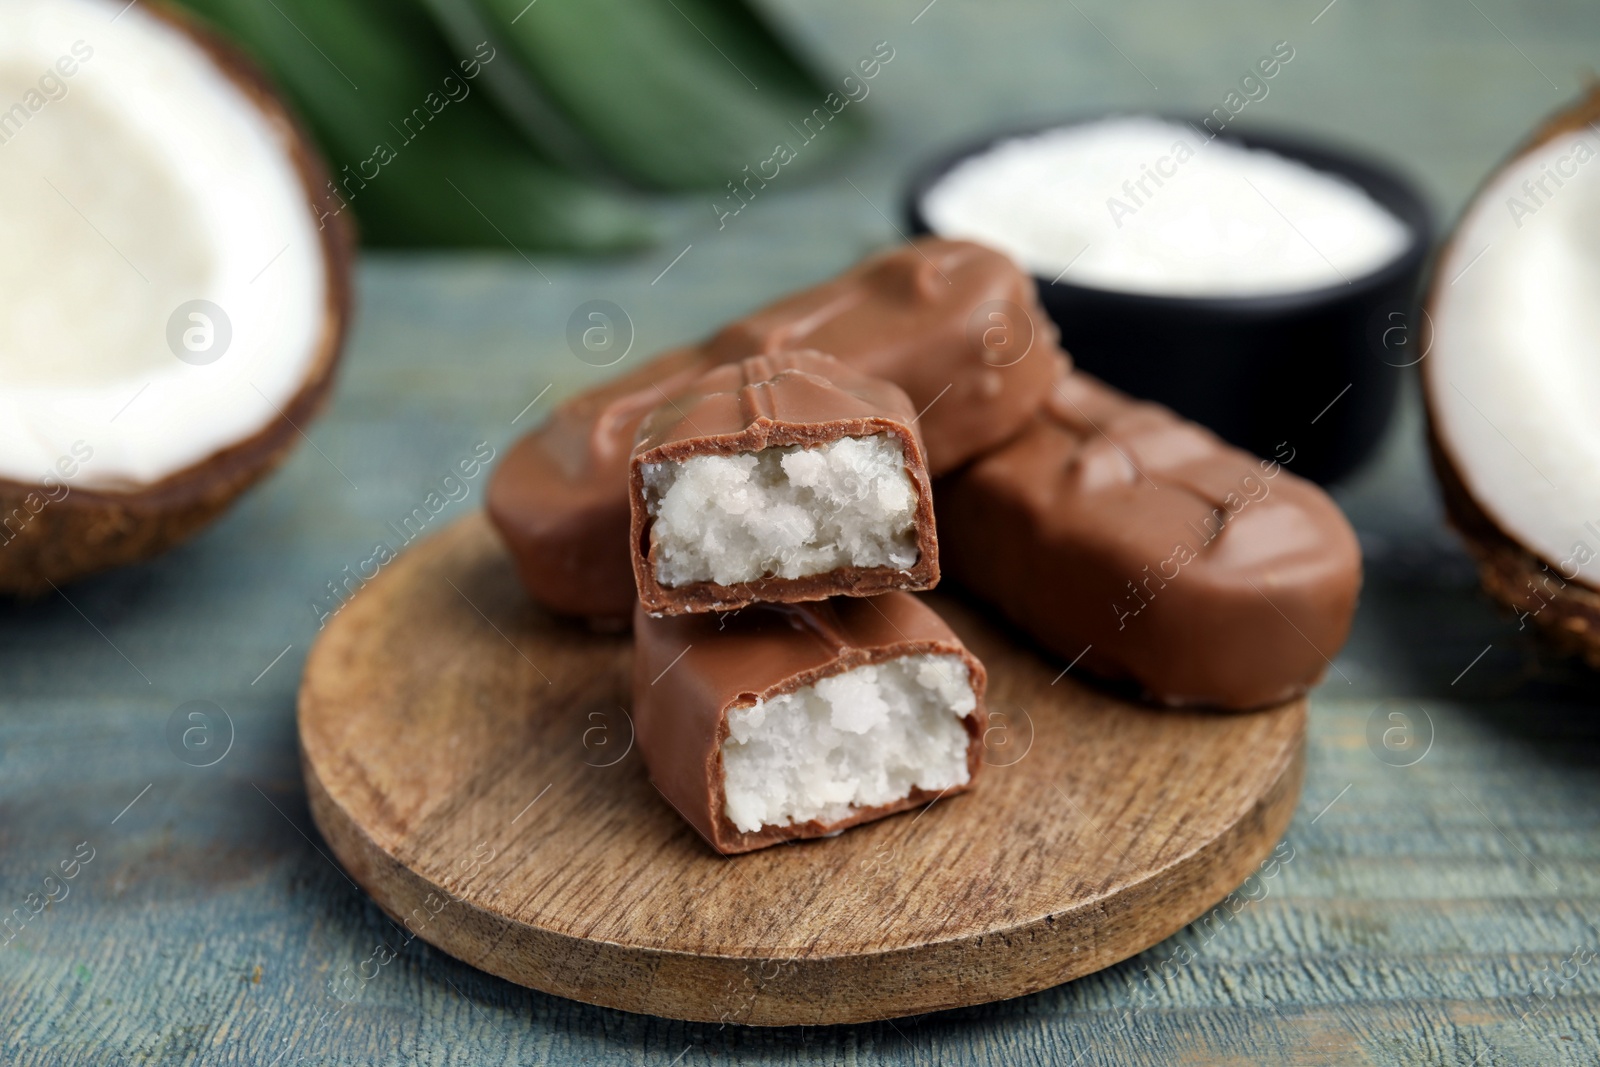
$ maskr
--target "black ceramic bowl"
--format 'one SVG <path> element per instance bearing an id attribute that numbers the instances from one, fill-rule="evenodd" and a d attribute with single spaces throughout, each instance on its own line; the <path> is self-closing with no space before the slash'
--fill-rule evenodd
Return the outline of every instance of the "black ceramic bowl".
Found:
<path id="1" fill-rule="evenodd" d="M 1258 455 L 1278 458 L 1302 475 L 1324 483 L 1338 479 L 1358 466 L 1377 445 L 1392 413 L 1401 374 L 1426 351 L 1416 312 L 1420 277 L 1434 237 L 1430 214 L 1418 191 L 1400 175 L 1361 156 L 1291 136 L 1253 132 L 1220 134 L 1219 139 L 1267 150 L 1353 181 L 1407 226 L 1411 239 L 1400 256 L 1371 273 L 1333 287 L 1256 297 L 1180 297 L 1114 291 L 1037 278 L 1041 302 L 1061 330 L 1062 342 L 1079 367 L 1132 395 L 1160 402 Z M 1107 117 L 1099 115 L 1006 133 L 942 156 L 916 173 L 907 194 L 905 212 L 916 233 L 932 232 L 920 208 L 925 194 L 957 163 L 1007 139 Z M 1180 116 L 1170 120 L 1199 126 Z"/>

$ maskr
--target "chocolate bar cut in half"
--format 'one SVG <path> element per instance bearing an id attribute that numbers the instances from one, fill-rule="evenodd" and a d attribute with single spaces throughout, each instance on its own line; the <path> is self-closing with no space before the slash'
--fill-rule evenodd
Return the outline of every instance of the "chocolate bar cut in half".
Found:
<path id="1" fill-rule="evenodd" d="M 968 789 L 979 769 L 986 721 L 984 668 L 940 617 L 912 594 L 896 591 L 869 598 L 842 598 L 816 603 L 753 606 L 728 615 L 651 616 L 641 607 L 636 611 L 633 714 L 640 752 L 656 788 L 716 851 L 726 854 L 746 852 L 788 840 L 821 837 Z"/>
<path id="2" fill-rule="evenodd" d="M 922 590 L 936 585 L 939 573 L 930 482 L 910 400 L 898 386 L 863 374 L 822 353 L 805 351 L 756 356 L 714 368 L 653 410 L 640 428 L 631 461 L 632 563 L 639 599 L 650 614 L 726 611 L 757 602 L 813 601 L 836 595 L 867 596 L 893 589 Z"/>
<path id="3" fill-rule="evenodd" d="M 545 424 L 515 443 L 493 475 L 488 492 L 489 515 L 516 562 L 519 578 L 534 601 L 556 614 L 583 617 L 604 628 L 625 628 L 632 614 L 636 591 L 629 550 L 628 466 L 637 431 L 644 416 L 708 367 L 755 355 L 802 349 L 823 350 L 854 368 L 902 387 L 919 413 L 930 472 L 937 478 L 1011 438 L 1029 425 L 1065 362 L 1053 324 L 1039 306 L 1032 279 L 1002 254 L 970 242 L 925 238 L 870 258 L 822 284 L 790 295 L 729 324 L 701 344 L 673 350 L 560 405 Z"/>

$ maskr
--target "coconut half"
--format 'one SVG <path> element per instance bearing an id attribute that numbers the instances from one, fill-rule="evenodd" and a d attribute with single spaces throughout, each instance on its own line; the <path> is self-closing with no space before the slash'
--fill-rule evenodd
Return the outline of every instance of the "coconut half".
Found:
<path id="1" fill-rule="evenodd" d="M 8 0 L 0 6 L 0 288 L 0 591 L 34 594 L 83 574 L 150 556 L 194 532 L 281 460 L 329 391 L 348 317 L 352 237 L 344 220 L 319 206 L 328 178 L 314 148 L 259 72 L 236 49 L 171 10 L 119 0 Z"/>
<path id="2" fill-rule="evenodd" d="M 1546 123 L 1477 191 L 1438 261 L 1427 302 L 1433 342 L 1422 364 L 1432 455 L 1450 517 L 1476 557 L 1488 593 L 1592 664 L 1600 667 L 1600 296 L 1600 86 Z"/>

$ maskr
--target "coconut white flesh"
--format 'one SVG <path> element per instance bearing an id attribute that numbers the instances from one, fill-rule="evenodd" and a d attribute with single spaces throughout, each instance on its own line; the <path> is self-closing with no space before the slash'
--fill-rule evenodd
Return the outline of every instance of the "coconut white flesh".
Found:
<path id="1" fill-rule="evenodd" d="M 288 152 L 288 140 L 188 37 L 126 0 L 8 0 L 0 6 L 0 247 L 0 477 L 33 485 L 80 441 L 93 453 L 70 480 L 77 487 L 130 490 L 159 481 L 263 430 L 298 393 L 313 363 L 325 317 L 327 282 L 316 220 Z M 227 315 L 233 337 L 221 357 L 204 366 L 179 360 L 168 343 L 168 320 L 179 306 L 196 298 L 213 302 Z M 203 345 L 205 325 L 183 316 L 193 344 Z"/>
<path id="2" fill-rule="evenodd" d="M 656 579 L 667 588 L 708 581 L 728 585 L 766 577 L 799 578 L 848 566 L 909 568 L 919 559 L 914 524 L 918 496 L 905 467 L 903 447 L 895 436 L 883 434 L 846 438 L 810 449 L 794 446 L 720 456 L 699 456 L 644 466 L 645 500 L 657 553 Z"/>
<path id="3" fill-rule="evenodd" d="M 980 241 L 1005 252 L 1036 275 L 1109 290 L 1180 296 L 1253 296 L 1339 286 L 1378 269 L 1406 249 L 1408 228 L 1353 182 L 1276 154 L 1206 137 L 1191 126 L 1130 115 L 1061 128 L 1003 142 L 958 164 L 926 194 L 921 208 L 935 233 Z"/>
<path id="4" fill-rule="evenodd" d="M 1432 310 L 1433 340 L 1426 377 L 1435 430 L 1465 488 L 1499 528 L 1569 579 L 1600 587 L 1600 298 L 1600 140 L 1589 129 L 1561 135 L 1510 165 L 1470 204 L 1439 270 Z"/>
<path id="5" fill-rule="evenodd" d="M 827 824 L 845 818 L 854 809 L 884 805 L 907 797 L 914 789 L 939 791 L 968 783 L 968 735 L 962 722 L 977 706 L 968 671 L 958 656 L 914 655 L 848 670 L 791 693 L 728 712 L 729 734 L 722 747 L 726 815 L 742 833 L 817 819 Z"/>

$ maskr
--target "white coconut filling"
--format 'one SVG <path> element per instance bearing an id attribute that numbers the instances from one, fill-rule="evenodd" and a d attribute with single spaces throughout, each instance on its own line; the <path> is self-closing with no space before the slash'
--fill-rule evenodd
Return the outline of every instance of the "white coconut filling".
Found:
<path id="1" fill-rule="evenodd" d="M 0 477 L 34 484 L 81 440 L 93 453 L 71 480 L 82 487 L 126 489 L 153 483 L 263 429 L 298 392 L 314 358 L 323 324 L 326 283 L 317 225 L 281 131 L 184 35 L 126 0 L 9 0 L 0 12 L 0 220 Z M 193 299 L 222 308 L 227 324 L 180 316 L 178 335 L 191 361 L 178 358 L 168 338 L 173 314 Z M 219 359 L 196 365 L 223 331 L 232 335 Z"/>
<path id="2" fill-rule="evenodd" d="M 1570 579 L 1600 586 L 1600 356 L 1600 180 L 1600 138 L 1588 128 L 1562 134 L 1509 166 L 1470 204 L 1439 270 L 1426 377 L 1435 429 L 1468 491 L 1500 528 Z"/>
<path id="3" fill-rule="evenodd" d="M 968 735 L 962 722 L 977 706 L 966 665 L 954 655 L 913 655 L 846 671 L 789 694 L 728 711 L 729 734 L 722 746 L 725 814 L 742 833 L 817 819 L 827 824 L 843 819 L 855 809 L 884 805 L 907 797 L 914 789 L 939 791 L 968 783 Z"/>
<path id="4" fill-rule="evenodd" d="M 728 585 L 766 577 L 799 578 L 848 566 L 909 568 L 918 560 L 915 524 L 917 494 L 905 466 L 902 442 L 889 434 L 845 438 L 809 449 L 794 446 L 644 465 L 645 500 L 657 554 L 656 579 L 667 588 L 708 581 Z"/>

